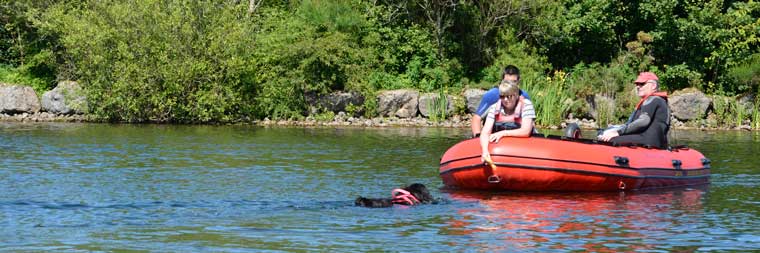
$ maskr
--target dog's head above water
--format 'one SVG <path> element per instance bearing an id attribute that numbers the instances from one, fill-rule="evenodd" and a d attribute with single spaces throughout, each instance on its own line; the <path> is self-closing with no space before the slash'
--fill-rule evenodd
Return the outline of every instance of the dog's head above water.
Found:
<path id="1" fill-rule="evenodd" d="M 355 206 L 372 207 L 390 207 L 395 204 L 400 205 L 410 205 L 434 203 L 434 199 L 427 189 L 425 185 L 419 183 L 415 183 L 399 189 L 394 189 L 391 194 L 391 198 L 370 198 L 358 197 L 355 201 Z"/>

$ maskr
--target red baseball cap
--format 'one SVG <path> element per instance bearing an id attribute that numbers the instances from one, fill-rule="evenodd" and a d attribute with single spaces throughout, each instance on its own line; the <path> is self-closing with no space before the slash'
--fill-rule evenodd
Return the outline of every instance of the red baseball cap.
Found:
<path id="1" fill-rule="evenodd" d="M 648 81 L 653 80 L 657 81 L 659 80 L 657 76 L 654 73 L 650 72 L 641 72 L 638 76 L 634 83 L 644 83 Z"/>

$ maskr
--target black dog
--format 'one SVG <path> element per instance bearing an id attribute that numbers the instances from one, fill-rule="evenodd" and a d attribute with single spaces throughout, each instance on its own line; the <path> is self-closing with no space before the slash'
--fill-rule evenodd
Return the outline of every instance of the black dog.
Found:
<path id="1" fill-rule="evenodd" d="M 392 198 L 378 198 L 374 199 L 370 198 L 358 197 L 355 201 L 356 206 L 368 207 L 372 208 L 389 207 L 393 206 L 394 204 L 403 205 L 411 205 L 432 203 L 436 202 L 424 184 L 415 183 L 400 189 L 394 189 L 392 192 Z"/>

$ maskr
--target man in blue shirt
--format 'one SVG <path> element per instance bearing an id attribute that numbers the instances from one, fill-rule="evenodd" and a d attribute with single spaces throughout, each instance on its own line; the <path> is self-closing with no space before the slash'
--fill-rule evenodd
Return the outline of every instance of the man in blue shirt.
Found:
<path id="1" fill-rule="evenodd" d="M 483 96 L 479 105 L 477 109 L 473 114 L 471 119 L 471 123 L 472 137 L 478 137 L 482 129 L 482 122 L 488 112 L 488 108 L 492 105 L 496 103 L 500 100 L 498 87 L 494 87 L 486 92 Z M 502 73 L 502 80 L 519 82 L 520 78 L 520 74 L 519 70 L 516 66 L 512 65 L 507 65 L 504 69 Z M 520 96 L 526 99 L 530 100 L 529 95 L 524 91 L 520 89 Z"/>

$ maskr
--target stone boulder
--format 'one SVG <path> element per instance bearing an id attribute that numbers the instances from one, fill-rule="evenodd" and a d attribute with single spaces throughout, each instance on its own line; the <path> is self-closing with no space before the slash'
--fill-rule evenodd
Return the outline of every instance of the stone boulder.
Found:
<path id="1" fill-rule="evenodd" d="M 672 116 L 681 121 L 686 121 L 703 118 L 707 115 L 707 111 L 712 101 L 704 94 L 698 90 L 694 89 L 684 89 L 686 90 L 677 91 L 670 96 L 668 100 L 669 107 L 670 107 Z"/>
<path id="2" fill-rule="evenodd" d="M 486 90 L 478 89 L 466 89 L 463 94 L 465 101 L 466 99 L 467 113 L 475 113 L 480 103 L 482 98 L 486 92 Z"/>
<path id="3" fill-rule="evenodd" d="M 602 120 L 606 117 L 606 120 L 610 120 L 615 115 L 616 101 L 612 98 L 602 95 L 597 94 L 586 98 L 587 104 L 587 110 L 586 114 L 592 117 L 597 121 Z"/>
<path id="4" fill-rule="evenodd" d="M 746 93 L 738 96 L 737 99 L 738 104 L 744 107 L 744 109 L 750 111 L 754 110 L 756 101 L 756 98 L 757 94 L 753 93 Z"/>
<path id="5" fill-rule="evenodd" d="M 378 101 L 377 110 L 380 116 L 393 116 L 401 118 L 411 118 L 416 116 L 418 111 L 418 105 L 419 93 L 420 92 L 408 89 L 404 89 L 400 90 L 392 90 L 380 92 L 377 97 Z"/>
<path id="6" fill-rule="evenodd" d="M 307 93 L 306 100 L 309 106 L 310 114 L 315 114 L 321 111 L 328 111 L 336 113 L 343 112 L 347 112 L 347 108 L 351 105 L 359 107 L 363 105 L 365 99 L 361 94 L 354 92 L 344 92 L 340 91 L 322 95 L 318 95 L 311 93 Z M 361 111 L 353 111 L 354 114 L 359 115 L 363 112 Z"/>
<path id="7" fill-rule="evenodd" d="M 419 111 L 422 116 L 429 118 L 436 113 L 438 113 L 438 107 L 441 99 L 439 93 L 425 93 L 420 95 L 419 99 L 418 104 Z M 445 101 L 442 103 L 445 103 L 445 116 L 450 116 L 454 114 L 455 108 L 455 98 L 450 95 L 446 95 Z"/>
<path id="8" fill-rule="evenodd" d="M 42 110 L 56 114 L 82 114 L 86 112 L 87 108 L 86 97 L 82 88 L 77 82 L 71 81 L 63 81 L 58 83 L 57 87 L 50 91 L 44 93 L 42 97 Z"/>
<path id="9" fill-rule="evenodd" d="M 12 114 L 25 113 L 36 113 L 41 109 L 40 102 L 34 90 L 28 86 L 23 86 L 0 84 L 0 113 Z"/>

